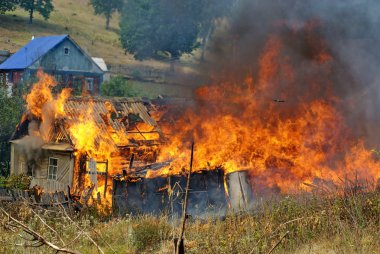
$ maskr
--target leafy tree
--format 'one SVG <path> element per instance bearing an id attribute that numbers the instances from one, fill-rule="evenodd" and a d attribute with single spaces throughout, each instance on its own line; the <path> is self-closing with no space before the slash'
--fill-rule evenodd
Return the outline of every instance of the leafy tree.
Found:
<path id="1" fill-rule="evenodd" d="M 112 17 L 113 13 L 117 11 L 121 12 L 123 5 L 123 0 L 91 0 L 91 4 L 93 7 L 96 15 L 104 15 L 106 18 L 106 30 L 110 29 L 109 28 L 110 20 Z"/>
<path id="2" fill-rule="evenodd" d="M 16 9 L 18 1 L 19 0 L 1 0 L 0 9 L 0 14 L 2 14 L 8 11 L 12 11 Z"/>
<path id="3" fill-rule="evenodd" d="M 18 97 L 8 97 L 6 89 L 0 87 L 0 109 L 1 107 L 0 114 L 0 139 L 2 140 L 7 137 L 11 135 L 15 129 L 16 126 L 20 120 L 23 110 L 23 100 Z"/>
<path id="4" fill-rule="evenodd" d="M 50 15 L 50 13 L 54 10 L 54 6 L 53 5 L 52 0 L 19 0 L 19 3 L 20 7 L 29 12 L 29 23 L 32 24 L 34 16 L 34 12 L 38 12 L 45 20 L 49 19 Z"/>
<path id="5" fill-rule="evenodd" d="M 206 0 L 194 0 L 190 1 L 182 0 L 128 0 L 125 4 L 120 26 L 121 30 L 121 39 L 122 45 L 128 53 L 133 54 L 136 59 L 140 60 L 157 57 L 159 54 L 170 56 L 172 63 L 183 54 L 190 53 L 199 46 L 197 40 L 200 28 L 202 9 L 202 2 Z"/>
<path id="6" fill-rule="evenodd" d="M 20 121 L 23 110 L 23 100 L 18 97 L 8 97 L 7 92 L 4 88 L 0 87 L 0 148 L 0 175 L 7 171 L 10 157 L 10 148 L 8 142 L 18 123 Z"/>
<path id="7" fill-rule="evenodd" d="M 134 97 L 138 96 L 138 92 L 134 89 L 132 87 L 128 82 L 123 76 L 117 76 L 110 78 L 112 79 L 108 81 L 103 83 L 101 87 L 101 91 L 102 95 L 107 96 L 128 97 Z"/>

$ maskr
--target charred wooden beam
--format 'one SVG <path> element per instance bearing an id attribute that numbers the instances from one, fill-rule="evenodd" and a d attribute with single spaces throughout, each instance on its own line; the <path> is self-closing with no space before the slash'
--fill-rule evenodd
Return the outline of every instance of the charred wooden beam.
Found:
<path id="1" fill-rule="evenodd" d="M 140 177 L 130 178 L 114 178 L 113 185 L 114 194 L 113 199 L 113 204 L 116 213 L 120 215 L 131 214 L 155 214 L 170 213 L 178 216 L 182 216 L 182 210 L 183 200 L 185 193 L 187 177 L 183 175 L 174 175 L 176 176 L 149 178 Z M 221 170 L 204 171 L 196 172 L 191 175 L 192 179 L 189 190 L 188 211 L 189 215 L 195 217 L 203 217 L 209 214 L 225 216 L 227 208 L 227 202 L 224 185 L 224 172 Z"/>

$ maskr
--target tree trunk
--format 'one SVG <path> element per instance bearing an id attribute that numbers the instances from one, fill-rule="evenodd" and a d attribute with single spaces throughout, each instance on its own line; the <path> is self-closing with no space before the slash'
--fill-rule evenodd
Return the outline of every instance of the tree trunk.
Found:
<path id="1" fill-rule="evenodd" d="M 34 7 L 32 7 L 29 11 L 29 24 L 32 24 L 33 23 L 33 19 Z"/>
<path id="2" fill-rule="evenodd" d="M 109 30 L 110 20 L 110 16 L 108 15 L 106 15 L 106 30 Z"/>

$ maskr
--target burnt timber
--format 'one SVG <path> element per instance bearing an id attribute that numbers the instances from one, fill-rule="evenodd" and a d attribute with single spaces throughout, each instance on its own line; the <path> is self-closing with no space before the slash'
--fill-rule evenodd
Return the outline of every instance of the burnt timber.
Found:
<path id="1" fill-rule="evenodd" d="M 187 178 L 185 175 L 173 175 L 165 177 L 148 178 L 140 177 L 121 176 L 113 178 L 113 205 L 114 213 L 120 216 L 128 214 L 134 215 L 145 214 L 149 214 L 158 215 L 163 214 L 172 215 L 178 217 L 182 216 L 182 210 Z M 189 199 L 187 215 L 193 217 L 201 218 L 209 216 L 213 216 L 221 217 L 225 216 L 229 207 L 236 211 L 249 209 L 250 205 L 253 201 L 253 196 L 247 172 L 242 171 L 226 174 L 220 168 L 215 170 L 209 170 L 199 171 L 192 173 L 189 191 Z M 225 189 L 225 178 L 227 182 L 228 190 Z"/>

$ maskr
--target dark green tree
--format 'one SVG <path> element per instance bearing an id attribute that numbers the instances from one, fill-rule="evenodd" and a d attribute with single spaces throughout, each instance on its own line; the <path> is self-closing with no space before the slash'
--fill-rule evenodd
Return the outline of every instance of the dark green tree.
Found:
<path id="1" fill-rule="evenodd" d="M 34 13 L 37 12 L 46 20 L 50 18 L 50 13 L 54 10 L 54 6 L 53 5 L 52 0 L 19 0 L 19 3 L 20 7 L 29 12 L 29 23 L 31 24 L 33 23 Z"/>
<path id="2" fill-rule="evenodd" d="M 109 28 L 110 21 L 114 12 L 119 11 L 119 12 L 122 10 L 123 6 L 123 0 L 91 0 L 91 4 L 93 7 L 96 15 L 104 15 L 106 19 L 106 30 L 110 29 Z"/>
<path id="3" fill-rule="evenodd" d="M 133 54 L 136 59 L 141 60 L 149 58 L 154 58 L 160 55 L 166 55 L 170 57 L 173 64 L 182 54 L 190 53 L 199 46 L 197 40 L 200 29 L 200 25 L 202 16 L 202 2 L 205 0 L 194 0 L 190 1 L 182 0 L 128 0 L 125 4 L 120 24 L 122 45 L 127 52 Z"/>
<path id="4" fill-rule="evenodd" d="M 21 118 L 22 113 L 24 109 L 23 106 L 23 100 L 18 97 L 9 97 L 6 90 L 0 86 L 0 148 L 0 174 L 4 175 L 8 169 L 9 162 L 10 156 L 10 151 L 9 140 Z"/>
<path id="5" fill-rule="evenodd" d="M 16 9 L 18 1 L 19 0 L 1 0 L 0 7 L 0 14 L 2 14 L 8 11 L 12 11 Z"/>
<path id="6" fill-rule="evenodd" d="M 20 121 L 23 110 L 23 100 L 18 97 L 9 97 L 6 90 L 0 86 L 0 109 L 1 107 L 0 114 L 0 139 L 4 139 L 4 137 L 9 137 L 13 132 L 18 122 Z"/>

